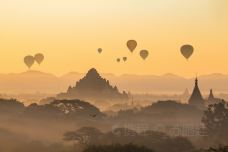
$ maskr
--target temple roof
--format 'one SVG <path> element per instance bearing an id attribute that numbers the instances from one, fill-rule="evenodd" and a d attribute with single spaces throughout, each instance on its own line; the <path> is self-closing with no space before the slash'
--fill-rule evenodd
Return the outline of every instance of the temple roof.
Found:
<path id="1" fill-rule="evenodd" d="M 100 78 L 100 75 L 95 68 L 91 68 L 93 69 L 90 69 L 87 73 L 85 77 L 89 79 L 90 78 Z"/>
<path id="2" fill-rule="evenodd" d="M 213 90 L 211 88 L 210 93 L 208 99 L 208 100 L 212 100 L 215 99 L 213 94 Z"/>
<path id="3" fill-rule="evenodd" d="M 204 100 L 201 93 L 199 88 L 198 85 L 198 79 L 196 78 L 195 82 L 195 86 L 191 96 L 189 100 L 190 105 L 192 103 L 198 104 L 196 103 L 202 104 L 199 102 L 203 101 L 204 101 Z"/>

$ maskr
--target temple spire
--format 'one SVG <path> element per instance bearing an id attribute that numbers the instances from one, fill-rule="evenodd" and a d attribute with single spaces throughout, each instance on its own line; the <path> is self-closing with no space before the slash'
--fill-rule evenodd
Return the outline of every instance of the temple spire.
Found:
<path id="1" fill-rule="evenodd" d="M 204 104 L 204 100 L 200 91 L 198 84 L 198 79 L 196 76 L 195 82 L 195 86 L 193 90 L 192 94 L 189 100 L 189 104 L 192 105 L 193 105 L 201 109 L 202 108 Z"/>
<path id="2" fill-rule="evenodd" d="M 195 82 L 195 86 L 198 86 L 198 78 L 196 76 Z"/>
<path id="3" fill-rule="evenodd" d="M 213 100 L 214 98 L 213 91 L 214 90 L 210 89 L 210 93 L 208 99 L 209 100 Z"/>

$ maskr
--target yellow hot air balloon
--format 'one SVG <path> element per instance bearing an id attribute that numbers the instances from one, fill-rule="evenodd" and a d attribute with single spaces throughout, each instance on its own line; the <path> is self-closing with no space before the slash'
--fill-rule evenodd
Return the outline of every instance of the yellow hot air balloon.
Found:
<path id="1" fill-rule="evenodd" d="M 140 53 L 141 58 L 144 60 L 148 57 L 149 53 L 147 50 L 141 50 Z"/>
<path id="2" fill-rule="evenodd" d="M 192 55 L 194 51 L 194 49 L 192 45 L 190 45 L 186 44 L 188 45 L 183 45 L 181 48 L 181 52 L 184 57 L 188 60 Z"/>
<path id="3" fill-rule="evenodd" d="M 34 57 L 35 61 L 40 65 L 43 61 L 44 59 L 44 55 L 40 53 L 37 53 Z"/>
<path id="4" fill-rule="evenodd" d="M 33 56 L 29 55 L 24 57 L 24 62 L 29 69 L 31 68 L 35 61 Z"/>
<path id="5" fill-rule="evenodd" d="M 127 42 L 127 46 L 130 51 L 133 52 L 137 46 L 137 42 L 134 40 L 130 40 Z"/>

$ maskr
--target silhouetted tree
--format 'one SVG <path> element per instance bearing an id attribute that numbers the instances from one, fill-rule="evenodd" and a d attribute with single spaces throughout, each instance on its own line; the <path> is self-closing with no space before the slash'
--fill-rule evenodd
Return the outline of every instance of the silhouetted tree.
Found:
<path id="1" fill-rule="evenodd" d="M 39 105 L 35 103 L 30 105 L 27 107 L 25 112 L 31 116 L 37 116 L 42 117 L 44 116 L 50 118 L 54 117 L 52 118 L 64 117 L 73 118 L 90 117 L 91 113 L 92 115 L 96 114 L 97 118 L 98 117 L 104 116 L 104 114 L 100 112 L 100 110 L 96 107 L 91 104 L 90 103 L 79 100 L 56 100 L 48 104 L 43 105 Z"/>
<path id="2" fill-rule="evenodd" d="M 97 129 L 92 127 L 84 127 L 82 128 L 81 128 L 74 132 L 75 131 L 67 132 L 65 133 L 64 136 L 63 140 L 68 141 L 73 141 L 80 144 L 86 145 L 93 144 L 97 144 L 95 143 L 99 142 L 100 137 L 104 134 L 103 133 Z"/>
<path id="3" fill-rule="evenodd" d="M 83 151 L 84 152 L 152 152 L 154 151 L 143 146 L 138 146 L 131 144 L 124 145 L 116 144 L 118 145 L 113 145 L 97 146 L 90 146 Z"/>
<path id="4" fill-rule="evenodd" d="M 173 152 L 187 152 L 193 150 L 194 148 L 190 141 L 187 139 L 182 137 L 178 137 L 172 138 L 167 135 L 164 133 L 157 132 L 153 131 L 145 131 L 144 133 L 140 133 L 140 134 L 134 131 L 127 128 L 117 128 L 112 131 L 113 132 L 102 133 L 96 129 L 94 128 L 84 128 L 80 129 L 75 132 L 69 132 L 64 135 L 64 140 L 82 144 L 82 142 L 86 142 L 87 145 L 107 145 L 118 144 L 125 145 L 130 143 L 147 147 L 153 149 L 157 152 L 168 152 L 166 151 Z"/>
<path id="5" fill-rule="evenodd" d="M 207 150 L 204 151 L 206 152 L 228 152 L 228 146 L 219 146 L 219 148 L 211 148 Z"/>
<path id="6" fill-rule="evenodd" d="M 224 101 L 222 101 L 222 102 L 211 105 L 210 104 L 208 108 L 204 113 L 204 117 L 203 115 L 202 121 L 204 124 L 207 132 L 210 137 L 210 140 L 215 140 L 213 141 L 217 143 L 215 144 L 228 144 L 228 130 L 227 132 L 228 124 L 228 103 L 227 103 Z"/>
<path id="7" fill-rule="evenodd" d="M 141 110 L 134 109 L 120 110 L 118 113 L 118 118 L 126 118 L 134 120 L 145 119 L 143 120 L 148 119 L 146 120 L 151 121 L 151 119 L 159 121 L 160 124 L 163 120 L 163 122 L 167 122 L 167 120 L 174 122 L 175 121 L 177 122 L 182 121 L 182 122 L 187 120 L 188 121 L 190 120 L 196 122 L 200 122 L 203 114 L 203 111 L 200 110 L 195 107 L 188 104 L 179 103 L 176 101 L 169 100 L 165 101 L 159 101 L 148 106 L 146 106 L 140 109 Z"/>
<path id="8" fill-rule="evenodd" d="M 4 114 L 10 115 L 17 114 L 23 112 L 24 108 L 25 108 L 24 104 L 20 102 L 15 99 L 0 99 L 0 111 L 1 115 Z"/>

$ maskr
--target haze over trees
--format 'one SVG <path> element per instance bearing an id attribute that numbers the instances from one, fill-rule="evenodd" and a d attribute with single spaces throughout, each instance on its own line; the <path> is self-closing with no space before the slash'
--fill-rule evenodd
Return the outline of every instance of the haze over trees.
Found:
<path id="1" fill-rule="evenodd" d="M 14 99 L 9 100 L 5 99 L 0 99 L 0 112 L 1 116 L 13 116 L 17 117 L 19 116 L 24 117 L 39 118 L 43 119 L 50 118 L 57 118 L 62 119 L 67 117 L 77 119 L 75 118 L 91 117 L 90 115 L 96 114 L 99 118 L 105 116 L 98 108 L 87 102 L 79 100 L 56 100 L 48 104 L 43 105 L 39 105 L 35 103 L 26 106 L 22 103 Z"/>
<path id="2" fill-rule="evenodd" d="M 74 143 L 84 145 L 97 145 L 93 147 L 93 148 L 102 150 L 102 146 L 99 145 L 106 145 L 106 146 L 111 148 L 113 146 L 107 146 L 107 145 L 114 145 L 118 144 L 125 145 L 131 144 L 143 146 L 152 149 L 157 152 L 167 152 L 165 151 L 174 152 L 180 152 L 178 151 L 187 152 L 195 149 L 194 148 L 194 147 L 188 139 L 183 137 L 173 137 L 173 138 L 169 136 L 164 133 L 153 131 L 148 130 L 140 133 L 138 133 L 132 130 L 125 128 L 117 128 L 110 132 L 103 133 L 99 130 L 95 128 L 88 127 L 84 127 L 74 131 L 70 132 L 66 132 L 63 139 L 66 141 L 74 141 Z M 92 149 L 90 148 L 89 147 L 90 152 Z"/>
<path id="3" fill-rule="evenodd" d="M 212 105 L 204 112 L 190 105 L 179 103 L 175 101 L 162 101 L 137 109 L 132 109 L 119 111 L 116 116 L 109 116 L 102 112 L 95 106 L 87 102 L 79 100 L 56 100 L 48 104 L 43 105 L 33 104 L 26 106 L 14 99 L 9 100 L 1 99 L 0 102 L 0 131 L 0 139 L 4 139 L 7 144 L 0 144 L 0 149 L 12 149 L 8 152 L 28 152 L 34 149 L 46 152 L 71 152 L 74 150 L 81 152 L 88 146 L 90 151 L 94 148 L 97 150 L 104 149 L 104 150 L 111 149 L 117 144 L 121 149 L 130 143 L 137 149 L 134 145 L 143 146 L 155 152 L 164 152 L 168 151 L 173 152 L 193 152 L 200 144 L 195 145 L 195 138 L 204 142 L 203 146 L 207 145 L 207 147 L 214 146 L 220 144 L 227 145 L 227 102 L 223 102 Z M 205 126 L 206 136 L 194 135 L 193 138 L 187 134 L 170 134 L 169 129 L 179 129 L 174 126 L 179 122 L 194 122 L 199 123 L 201 118 Z M 158 124 L 167 130 L 160 130 L 152 127 Z M 124 122 L 128 122 L 133 123 L 121 126 Z M 12 142 L 17 138 L 20 142 L 16 143 Z M 143 124 L 148 125 L 150 126 L 143 126 Z"/>
<path id="4" fill-rule="evenodd" d="M 186 123 L 187 124 L 200 124 L 202 115 L 203 115 L 203 111 L 200 110 L 193 106 L 176 102 L 176 101 L 169 100 L 167 101 L 159 101 L 150 105 L 142 107 L 143 108 L 138 109 L 134 109 L 122 110 L 118 111 L 118 115 L 117 116 L 120 120 L 125 119 L 131 120 L 131 121 L 135 122 L 139 122 L 143 119 L 147 124 L 151 124 L 151 126 L 163 125 L 165 124 L 170 126 L 180 124 Z"/>

